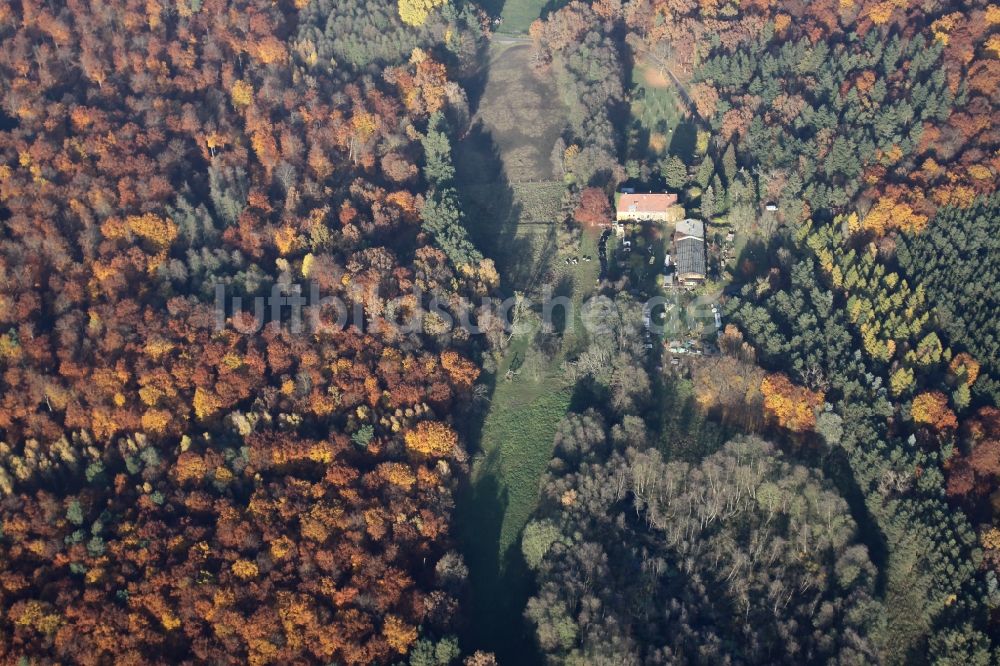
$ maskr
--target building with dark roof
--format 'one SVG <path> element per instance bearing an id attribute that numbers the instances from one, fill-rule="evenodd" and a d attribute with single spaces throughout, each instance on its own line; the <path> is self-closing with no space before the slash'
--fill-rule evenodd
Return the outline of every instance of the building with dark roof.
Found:
<path id="1" fill-rule="evenodd" d="M 673 238 L 673 258 L 676 265 L 677 280 L 681 286 L 695 286 L 705 281 L 707 273 L 707 265 L 704 235 L 704 223 L 698 220 L 687 219 L 678 223 Z"/>

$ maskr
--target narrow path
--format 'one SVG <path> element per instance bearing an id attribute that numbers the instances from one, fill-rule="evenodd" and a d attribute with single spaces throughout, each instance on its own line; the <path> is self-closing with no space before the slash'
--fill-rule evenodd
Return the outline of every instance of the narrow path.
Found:
<path id="1" fill-rule="evenodd" d="M 600 272 L 599 279 L 602 280 L 606 277 L 608 265 L 607 256 L 607 242 L 613 230 L 609 229 L 605 229 L 602 233 L 599 241 L 598 248 L 600 267 Z"/>
<path id="2" fill-rule="evenodd" d="M 687 89 L 670 69 L 666 67 L 663 67 L 662 71 L 665 71 L 674 84 L 683 100 L 687 104 L 688 108 L 694 119 L 700 123 L 704 124 L 704 120 L 699 116 L 696 105 L 693 102 Z"/>

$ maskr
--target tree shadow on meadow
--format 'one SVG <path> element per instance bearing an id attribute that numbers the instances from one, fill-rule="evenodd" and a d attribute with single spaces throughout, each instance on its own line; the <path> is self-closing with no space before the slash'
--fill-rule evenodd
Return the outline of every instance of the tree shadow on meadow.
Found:
<path id="1" fill-rule="evenodd" d="M 696 125 L 690 122 L 681 122 L 676 128 L 672 134 L 670 144 L 668 149 L 669 154 L 677 156 L 683 161 L 685 165 L 689 165 L 693 162 L 697 141 L 697 129 Z"/>
<path id="2" fill-rule="evenodd" d="M 501 277 L 501 290 L 508 295 L 531 280 L 535 268 L 531 240 L 518 234 L 518 225 L 523 211 L 505 174 L 500 152 L 488 129 L 480 123 L 475 125 L 457 145 L 455 151 L 456 175 L 468 230 L 473 241 L 484 255 L 494 260 Z"/>
<path id="3" fill-rule="evenodd" d="M 460 491 L 456 511 L 457 532 L 469 572 L 469 595 L 462 639 L 467 650 L 486 650 L 494 653 L 502 664 L 539 664 L 532 635 L 522 617 L 523 610 L 533 590 L 532 576 L 523 558 L 518 540 L 501 555 L 499 546 L 503 521 L 509 501 L 508 490 L 500 486 L 495 470 L 499 463 L 499 449 L 495 449 L 481 464 L 481 472 Z"/>
<path id="4" fill-rule="evenodd" d="M 493 17 L 499 17 L 502 13 L 504 7 L 506 3 L 506 0 L 481 0 L 476 4 L 488 14 Z"/>

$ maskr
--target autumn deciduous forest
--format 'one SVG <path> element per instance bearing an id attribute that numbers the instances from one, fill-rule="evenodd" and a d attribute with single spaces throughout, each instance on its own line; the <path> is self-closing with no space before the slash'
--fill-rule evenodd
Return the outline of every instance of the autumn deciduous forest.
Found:
<path id="1" fill-rule="evenodd" d="M 935 0 L 507 0 L 6 0 L 0 10 L 0 663 L 23 664 L 614 664 L 996 664 L 1000 649 L 1000 4 Z M 573 305 L 600 300 L 598 327 L 573 317 L 543 322 L 542 285 Z M 672 195 L 661 216 L 630 222 L 615 196 L 623 191 Z M 679 285 L 673 224 L 689 217 L 683 241 L 701 277 Z M 450 325 L 445 314 L 463 312 L 478 329 Z"/>
<path id="2" fill-rule="evenodd" d="M 487 263 L 457 265 L 421 227 L 423 135 L 432 113 L 463 114 L 464 93 L 450 80 L 440 57 L 458 70 L 481 36 L 475 14 L 455 11 L 418 31 L 405 28 L 392 5 L 312 6 L 308 3 L 208 0 L 44 3 L 20 0 L 0 6 L 2 129 L 0 133 L 0 494 L 0 660 L 36 663 L 371 663 L 398 660 L 420 639 L 453 633 L 464 568 L 448 537 L 454 483 L 467 459 L 450 422 L 468 397 L 479 370 L 466 358 L 462 340 L 378 326 L 378 317 L 395 318 L 415 285 L 453 300 L 489 292 L 497 280 Z M 215 325 L 212 290 L 222 284 L 230 295 L 249 297 L 304 279 L 375 314 L 364 332 L 351 328 L 294 334 L 286 326 Z M 365 56 L 326 35 L 363 16 L 410 36 L 405 56 L 374 51 Z"/>

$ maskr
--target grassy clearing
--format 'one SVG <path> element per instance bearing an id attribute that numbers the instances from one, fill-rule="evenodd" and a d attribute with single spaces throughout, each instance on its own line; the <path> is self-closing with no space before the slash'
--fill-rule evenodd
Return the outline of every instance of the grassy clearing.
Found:
<path id="1" fill-rule="evenodd" d="M 529 45 L 510 46 L 497 44 L 492 47 L 488 79 L 475 115 L 496 153 L 489 156 L 499 158 L 508 182 L 537 182 L 555 179 L 551 162 L 552 149 L 566 126 L 566 111 L 552 81 L 535 74 L 531 66 L 532 51 Z"/>
<path id="2" fill-rule="evenodd" d="M 521 206 L 521 221 L 528 223 L 552 223 L 558 221 L 560 217 L 562 196 L 566 189 L 565 185 L 557 180 L 548 182 L 528 183 L 513 183 L 512 186 L 517 200 Z"/>
<path id="3" fill-rule="evenodd" d="M 573 321 L 564 329 L 562 351 L 563 357 L 572 358 L 584 350 L 587 344 L 587 336 L 581 314 L 584 303 L 593 291 L 600 273 L 600 265 L 598 257 L 597 235 L 584 233 L 581 243 L 580 254 L 591 257 L 591 261 L 569 266 L 557 263 L 555 272 L 556 295 L 564 293 L 572 300 Z M 568 286 L 564 291 L 560 291 L 560 285 Z"/>
<path id="4" fill-rule="evenodd" d="M 554 222 L 559 210 L 562 185 L 557 183 L 506 185 L 499 184 L 466 186 L 461 193 L 469 229 L 474 242 L 495 261 L 502 278 L 502 287 L 506 293 L 530 288 L 537 280 L 547 262 L 554 252 L 556 243 Z"/>
<path id="5" fill-rule="evenodd" d="M 468 212 L 468 227 L 473 234 L 480 234 L 484 243 L 495 247 L 496 235 L 509 225 L 552 224 L 560 219 L 561 199 L 566 186 L 556 181 L 533 183 L 513 183 L 506 185 L 500 182 L 465 185 L 463 193 L 475 209 Z M 504 205 L 508 202 L 513 205 Z"/>
<path id="6" fill-rule="evenodd" d="M 571 391 L 561 367 L 567 347 L 583 343 L 578 319 L 568 326 L 562 352 L 548 360 L 533 345 L 533 335 L 514 339 L 498 367 L 489 410 L 478 432 L 468 433 L 469 441 L 477 442 L 469 485 L 458 498 L 456 525 L 469 571 L 472 596 L 470 630 L 462 637 L 467 648 L 495 651 L 502 663 L 532 664 L 539 659 L 521 616 L 534 585 L 520 553 L 520 533 L 537 505 L 539 481 L 551 457 L 555 429 L 570 405 Z M 555 258 L 564 184 L 554 180 L 549 156 L 566 123 L 566 109 L 560 105 L 552 81 L 538 78 L 530 68 L 530 50 L 524 46 L 494 47 L 487 82 L 475 117 L 478 123 L 455 149 L 458 181 L 470 233 L 479 247 L 498 264 L 504 292 L 527 291 L 533 299 L 544 275 L 555 274 L 558 291 L 581 303 L 584 288 L 592 288 L 598 269 L 596 246 L 582 252 L 594 256 L 596 261 L 567 265 Z M 505 32 L 522 25 L 525 31 L 545 3 L 513 1 L 504 5 Z M 507 381 L 508 369 L 517 372 Z"/>
<path id="7" fill-rule="evenodd" d="M 559 101 L 553 83 L 534 74 L 530 65 L 530 49 L 525 46 L 495 45 L 492 50 L 488 77 L 476 115 L 474 127 L 456 149 L 457 176 L 467 220 L 474 242 L 496 261 L 506 293 L 530 288 L 554 250 L 554 222 L 559 219 L 564 185 L 554 179 L 550 158 L 552 149 L 566 124 L 566 110 Z"/>
<path id="8" fill-rule="evenodd" d="M 549 360 L 533 344 L 533 335 L 513 339 L 498 369 L 489 411 L 479 433 L 479 446 L 473 462 L 470 487 L 459 499 L 456 523 L 469 569 L 472 595 L 470 645 L 495 652 L 502 663 L 531 664 L 538 660 L 533 641 L 521 617 L 526 601 L 534 591 L 532 577 L 523 560 L 520 548 L 520 534 L 537 506 L 540 480 L 551 458 L 555 430 L 571 404 L 572 388 L 561 367 L 566 356 L 587 344 L 580 314 L 582 302 L 593 286 L 600 268 L 596 260 L 568 266 L 546 254 L 549 243 L 546 226 L 525 224 L 514 235 L 536 254 L 526 261 L 541 271 L 553 265 L 557 291 L 571 297 L 575 318 L 566 324 L 561 352 Z M 594 239 L 584 239 L 593 249 L 583 251 L 597 257 Z M 511 380 L 506 379 L 508 369 L 515 372 Z"/>
<path id="9" fill-rule="evenodd" d="M 533 368 L 522 365 L 518 377 L 512 381 L 500 380 L 492 399 L 492 406 L 483 428 L 481 446 L 483 456 L 473 468 L 473 482 L 477 483 L 490 476 L 501 480 L 498 489 L 507 500 L 498 540 L 499 552 L 504 553 L 518 542 L 520 533 L 536 505 L 539 480 L 551 457 L 553 440 L 557 424 L 567 410 L 570 400 L 569 388 L 560 373 L 555 373 L 548 367 Z M 506 368 L 521 355 L 519 350 L 507 359 Z M 520 345 L 529 356 L 534 352 L 526 345 Z M 537 362 L 526 358 L 526 364 Z"/>
<path id="10" fill-rule="evenodd" d="M 494 651 L 502 663 L 532 664 L 538 661 L 533 641 L 521 617 L 526 602 L 533 592 L 533 581 L 520 552 L 520 534 L 537 505 L 540 479 L 551 457 L 555 429 L 570 405 L 571 389 L 554 363 L 543 359 L 526 336 L 513 341 L 497 373 L 499 378 L 491 399 L 491 406 L 480 433 L 479 450 L 474 458 L 469 488 L 459 499 L 456 521 L 470 573 L 470 584 L 472 597 L 470 631 L 465 640 L 474 648 Z M 504 379 L 508 369 L 518 372 L 511 381 Z"/>

